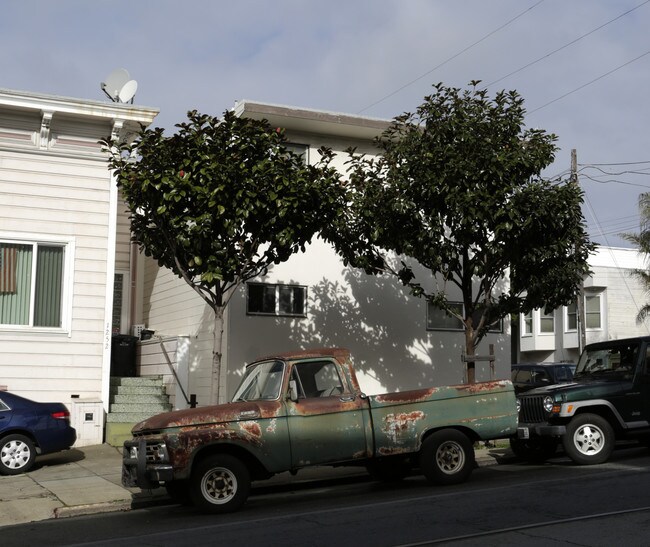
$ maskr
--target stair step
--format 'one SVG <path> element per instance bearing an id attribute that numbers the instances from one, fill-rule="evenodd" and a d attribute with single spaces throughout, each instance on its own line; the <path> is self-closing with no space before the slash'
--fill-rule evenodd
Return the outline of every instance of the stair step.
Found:
<path id="1" fill-rule="evenodd" d="M 158 403 L 167 404 L 169 401 L 169 396 L 166 394 L 113 394 L 110 398 L 110 404 L 127 404 L 135 402 L 142 403 Z"/>
<path id="2" fill-rule="evenodd" d="M 137 423 L 150 418 L 155 415 L 159 414 L 161 412 L 141 412 L 115 413 L 109 412 L 106 416 L 106 422 L 109 423 Z"/>
<path id="3" fill-rule="evenodd" d="M 135 401 L 134 402 L 114 404 L 110 406 L 110 413 L 150 413 L 152 415 L 173 410 L 172 409 L 172 405 L 168 403 L 164 404 L 158 403 L 142 403 Z"/>
<path id="4" fill-rule="evenodd" d="M 110 377 L 110 384 L 112 387 L 119 386 L 138 386 L 142 387 L 153 386 L 158 386 L 162 385 L 163 380 L 162 376 L 151 376 L 147 377 Z"/>
<path id="5" fill-rule="evenodd" d="M 113 386 L 111 391 L 115 395 L 165 395 L 165 387 L 159 384 L 160 385 L 147 385 L 143 386 L 133 385 L 125 385 Z"/>

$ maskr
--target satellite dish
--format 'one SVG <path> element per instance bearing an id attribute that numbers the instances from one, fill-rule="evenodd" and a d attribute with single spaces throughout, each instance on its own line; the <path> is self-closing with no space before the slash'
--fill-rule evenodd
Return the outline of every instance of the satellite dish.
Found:
<path id="1" fill-rule="evenodd" d="M 133 100 L 133 98 L 137 89 L 137 82 L 130 79 L 130 75 L 126 69 L 121 68 L 115 70 L 109 74 L 105 81 L 101 83 L 101 88 L 110 99 L 114 102 L 121 102 L 125 103 Z"/>
<path id="2" fill-rule="evenodd" d="M 119 97 L 120 102 L 126 103 L 132 100 L 137 90 L 138 85 L 136 80 L 129 80 L 123 85 L 118 94 L 118 99 Z"/>

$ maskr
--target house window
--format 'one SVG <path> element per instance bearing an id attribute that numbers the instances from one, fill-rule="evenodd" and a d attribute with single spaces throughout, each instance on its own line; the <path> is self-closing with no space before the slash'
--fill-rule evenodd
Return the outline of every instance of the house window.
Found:
<path id="1" fill-rule="evenodd" d="M 601 312 L 601 294 L 593 294 L 591 295 L 585 295 L 584 299 L 585 317 L 585 325 L 586 329 L 599 329 L 602 327 Z M 566 309 L 567 331 L 576 331 L 578 324 L 577 304 L 575 302 L 565 307 Z"/>
<path id="2" fill-rule="evenodd" d="M 284 147 L 289 151 L 299 156 L 307 166 L 309 162 L 309 146 L 304 144 L 294 143 L 288 142 L 284 143 Z"/>
<path id="3" fill-rule="evenodd" d="M 566 331 L 576 331 L 577 329 L 578 318 L 577 309 L 577 304 L 574 302 L 566 307 Z"/>
<path id="4" fill-rule="evenodd" d="M 549 313 L 545 313 L 543 309 L 540 312 L 540 333 L 545 334 L 551 334 L 555 332 L 554 325 L 554 310 Z"/>
<path id="5" fill-rule="evenodd" d="M 533 335 L 533 314 L 532 310 L 527 313 L 521 315 L 522 323 L 522 335 Z"/>
<path id="6" fill-rule="evenodd" d="M 272 284 L 250 283 L 247 286 L 247 314 L 282 316 L 306 316 L 306 287 L 302 286 Z"/>
<path id="7" fill-rule="evenodd" d="M 585 295 L 585 323 L 587 329 L 601 329 L 601 299 L 599 294 L 595 295 Z"/>
<path id="8" fill-rule="evenodd" d="M 464 326 L 461 320 L 457 317 L 444 310 L 440 309 L 429 302 L 427 305 L 427 330 L 439 330 L 464 331 Z M 464 307 L 462 302 L 447 302 L 449 308 L 455 313 L 464 317 Z M 499 333 L 503 332 L 503 325 L 502 320 L 500 320 L 489 328 L 489 332 L 495 333 Z M 482 310 L 477 310 L 474 315 L 473 320 L 474 327 L 478 326 L 481 316 Z"/>
<path id="9" fill-rule="evenodd" d="M 64 283 L 66 245 L 59 243 L 33 242 L 32 243 L 0 241 L 0 325 L 54 328 L 62 328 L 63 322 Z"/>

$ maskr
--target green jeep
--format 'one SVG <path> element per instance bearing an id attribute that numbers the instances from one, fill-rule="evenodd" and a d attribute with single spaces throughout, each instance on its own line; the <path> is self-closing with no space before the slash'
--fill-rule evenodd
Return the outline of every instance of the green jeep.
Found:
<path id="1" fill-rule="evenodd" d="M 650 336 L 588 344 L 579 359 L 572 383 L 543 387 L 520 394 L 517 400 L 519 416 L 517 437 L 511 439 L 511 446 L 515 454 L 525 459 L 540 462 L 554 456 L 558 443 L 562 442 L 565 452 L 575 463 L 585 465 L 602 463 L 608 460 L 617 439 L 647 439 L 650 432 Z"/>

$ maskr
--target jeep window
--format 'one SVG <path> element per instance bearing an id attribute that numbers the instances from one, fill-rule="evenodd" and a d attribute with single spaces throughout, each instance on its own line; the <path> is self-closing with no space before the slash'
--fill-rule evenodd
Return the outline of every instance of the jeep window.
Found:
<path id="1" fill-rule="evenodd" d="M 627 344 L 619 344 L 608 347 L 600 347 L 592 349 L 587 348 L 582 354 L 579 360 L 576 370 L 575 375 L 580 376 L 615 373 L 629 375 L 633 373 L 637 359 L 639 348 L 639 343 L 629 343 Z"/>
<path id="2" fill-rule="evenodd" d="M 280 392 L 284 375 L 284 363 L 281 361 L 268 361 L 255 364 L 248 367 L 244 377 L 238 389 L 233 397 L 233 401 L 268 400 L 277 400 L 280 396 Z"/>

